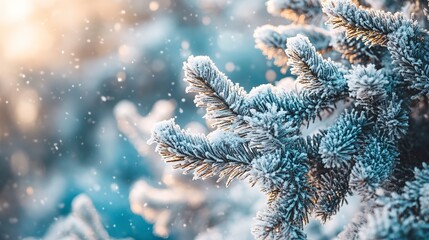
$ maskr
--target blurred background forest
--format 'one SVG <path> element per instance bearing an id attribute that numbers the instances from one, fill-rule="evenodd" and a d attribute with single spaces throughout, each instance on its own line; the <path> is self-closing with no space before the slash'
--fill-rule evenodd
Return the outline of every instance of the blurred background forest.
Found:
<path id="1" fill-rule="evenodd" d="M 113 238 L 157 239 L 152 224 L 131 210 L 129 195 L 133 185 L 140 179 L 161 185 L 159 171 L 146 159 L 153 158 L 152 150 L 136 149 L 127 136 L 118 129 L 124 114 L 124 108 L 146 116 L 158 100 L 169 100 L 157 104 L 159 110 L 169 110 L 165 115 L 179 116 L 178 122 L 182 124 L 192 123 L 196 128 L 205 128 L 205 123 L 201 121 L 203 112 L 195 107 L 192 101 L 193 96 L 185 94 L 182 78 L 182 63 L 189 55 L 209 55 L 228 76 L 248 90 L 253 86 L 279 79 L 279 71 L 254 47 L 253 32 L 257 26 L 279 20 L 267 15 L 264 1 L 229 0 L 92 0 L 0 0 L 0 108 L 0 239 L 21 239 L 27 237 L 42 238 L 54 222 L 70 213 L 72 199 L 82 193 L 86 194 L 92 201 L 108 234 Z M 172 239 L 181 238 L 173 232 L 168 236 Z M 150 131 L 151 122 L 142 122 L 147 125 L 146 131 Z"/>

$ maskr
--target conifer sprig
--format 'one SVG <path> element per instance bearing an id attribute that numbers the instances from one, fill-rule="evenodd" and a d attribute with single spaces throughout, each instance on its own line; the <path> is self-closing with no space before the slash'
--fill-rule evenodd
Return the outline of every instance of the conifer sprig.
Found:
<path id="1" fill-rule="evenodd" d="M 332 24 L 334 28 L 343 27 L 346 29 L 347 37 L 361 39 L 365 42 L 371 45 L 386 45 L 388 40 L 387 35 L 398 30 L 398 29 L 405 24 L 413 24 L 412 21 L 407 19 L 402 15 L 398 13 L 397 14 L 387 13 L 380 10 L 365 9 L 357 6 L 350 0 L 324 0 L 322 2 L 323 12 L 329 16 L 328 23 Z"/>
<path id="2" fill-rule="evenodd" d="M 235 122 L 239 117 L 247 114 L 246 101 L 245 103 L 246 91 L 237 84 L 233 84 L 223 73 L 219 71 L 212 61 L 207 57 L 202 56 L 196 57 L 190 56 L 187 62 L 185 62 L 183 67 L 185 74 L 184 80 L 190 84 L 186 89 L 187 92 L 192 93 L 197 93 L 194 101 L 197 107 L 204 107 L 207 112 L 205 116 L 208 119 L 213 120 L 213 126 L 228 130 L 231 124 Z"/>

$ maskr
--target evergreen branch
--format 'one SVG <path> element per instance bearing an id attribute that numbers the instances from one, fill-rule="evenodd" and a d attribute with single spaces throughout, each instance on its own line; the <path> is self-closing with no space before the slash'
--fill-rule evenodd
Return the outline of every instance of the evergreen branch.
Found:
<path id="1" fill-rule="evenodd" d="M 354 66 L 350 73 L 345 76 L 348 81 L 348 85 L 350 90 L 350 96 L 355 98 L 358 105 L 366 106 L 370 109 L 379 104 L 386 98 L 386 87 L 389 83 L 386 77 L 383 69 L 377 70 L 373 64 L 371 64 L 365 67 L 360 65 Z"/>
<path id="2" fill-rule="evenodd" d="M 207 57 L 201 56 L 195 57 L 191 56 L 184 64 L 183 68 L 185 73 L 185 78 L 184 80 L 190 84 L 185 91 L 190 92 L 197 93 L 194 101 L 198 107 L 205 107 L 207 112 L 205 116 L 208 119 L 213 120 L 212 126 L 227 130 L 229 129 L 231 124 L 237 121 L 240 116 L 246 115 L 246 105 L 245 101 L 246 91 L 237 84 L 234 85 L 223 73 L 219 71 L 211 60 Z"/>
<path id="3" fill-rule="evenodd" d="M 288 57 L 288 63 L 291 67 L 291 73 L 297 76 L 297 80 L 304 85 L 304 88 L 308 89 L 313 94 L 318 95 L 322 98 L 327 98 L 327 97 L 343 95 L 347 92 L 347 85 L 340 67 L 330 60 L 326 60 L 317 52 L 315 48 L 310 42 L 308 38 L 302 35 L 287 39 L 287 47 L 286 54 Z"/>
<path id="4" fill-rule="evenodd" d="M 310 25 L 301 25 L 292 24 L 288 25 L 279 25 L 281 26 L 265 25 L 257 28 L 254 33 L 254 37 L 256 45 L 256 48 L 260 49 L 265 56 L 269 59 L 274 59 L 274 64 L 281 68 L 282 72 L 285 73 L 287 69 L 287 64 L 288 58 L 285 53 L 287 40 L 289 38 L 301 34 L 307 36 L 314 45 L 317 51 L 322 51 L 327 49 L 331 38 L 328 32 L 321 28 Z"/>
<path id="5" fill-rule="evenodd" d="M 423 163 L 421 169 L 415 167 L 414 174 L 414 180 L 408 181 L 405 185 L 401 194 L 394 193 L 389 199 L 385 199 L 382 202 L 385 207 L 398 210 L 402 212 L 406 215 L 414 215 L 421 216 L 425 218 L 429 217 L 428 215 L 423 216 L 422 213 L 428 211 L 428 206 L 425 202 L 427 201 L 427 192 L 423 191 L 426 190 L 429 183 L 429 163 Z"/>
<path id="6" fill-rule="evenodd" d="M 268 206 L 267 208 L 257 213 L 256 219 L 258 223 L 252 227 L 252 233 L 256 239 L 290 240 L 297 239 L 306 239 L 306 235 L 301 228 L 293 225 L 283 219 L 280 213 L 282 209 L 276 208 L 277 206 Z"/>
<path id="7" fill-rule="evenodd" d="M 320 160 L 319 148 L 321 140 L 322 140 L 326 133 L 326 130 L 319 130 L 318 132 L 312 135 L 305 138 L 300 138 L 299 137 L 297 146 L 301 148 L 301 151 L 306 153 L 309 159 L 310 164 L 310 168 L 314 169 L 319 167 L 321 161 Z"/>
<path id="8" fill-rule="evenodd" d="M 302 90 L 288 91 L 268 84 L 254 88 L 249 94 L 226 78 L 207 57 L 190 57 L 184 67 L 186 81 L 191 84 L 186 91 L 198 93 L 195 99 L 197 106 L 207 108 L 206 118 L 213 120 L 213 125 L 219 129 L 207 136 L 193 134 L 182 130 L 172 121 L 162 123 L 155 129 L 151 141 L 157 143 L 157 150 L 166 161 L 175 163 L 177 167 L 194 173 L 195 178 L 205 178 L 217 175 L 221 178 L 227 177 L 227 185 L 235 178 L 248 178 L 252 186 L 258 183 L 269 198 L 267 208 L 258 214 L 258 224 L 252 229 L 256 238 L 285 239 L 306 238 L 302 230 L 312 212 L 325 221 L 337 213 L 352 190 L 357 191 L 367 202 L 369 197 L 376 197 L 375 188 L 389 191 L 400 189 L 408 178 L 407 171 L 426 156 L 427 150 L 421 150 L 425 145 L 426 128 L 417 124 L 408 107 L 413 99 L 429 95 L 429 34 L 415 22 L 402 15 L 367 9 L 355 6 L 366 1 L 352 0 L 323 0 L 323 8 L 334 27 L 345 27 L 347 37 L 341 35 L 337 48 L 353 63 L 371 63 L 366 66 L 354 66 L 347 74 L 343 66 L 328 59 L 323 59 L 318 46 L 311 45 L 309 38 L 299 34 L 312 29 L 308 26 L 300 27 L 296 25 L 276 27 L 265 26 L 255 31 L 256 45 L 270 58 L 275 58 L 275 63 L 283 67 L 290 64 L 292 73 L 303 86 Z M 392 194 L 381 206 L 380 213 L 375 212 L 368 236 L 372 238 L 416 238 L 428 237 L 429 227 L 429 178 L 425 164 L 423 176 L 416 169 L 416 180 L 406 185 L 402 192 Z M 347 110 L 332 124 L 334 117 L 317 126 L 321 129 L 329 128 L 304 139 L 300 130 L 303 125 L 310 122 L 335 103 L 350 96 L 355 100 L 350 105 L 351 111 Z M 300 14 L 293 8 L 305 6 L 314 1 L 270 0 L 267 5 L 271 12 L 280 15 L 294 13 L 296 19 L 310 19 L 312 8 L 303 9 Z M 367 219 L 360 215 L 343 236 L 356 236 L 357 228 L 361 228 Z M 398 146 L 406 141 L 418 146 L 412 146 L 408 152 Z M 324 50 L 327 46 L 325 32 L 321 30 L 320 40 Z M 397 188 L 389 187 L 395 183 L 395 177 L 404 179 Z M 423 130 L 418 138 L 410 137 L 416 135 L 418 130 Z M 329 52 L 331 57 L 338 57 L 337 52 Z M 371 208 L 364 214 L 372 214 Z M 408 120 L 412 127 L 408 130 Z"/>
<path id="9" fill-rule="evenodd" d="M 262 113 L 267 112 L 275 106 L 279 111 L 283 111 L 285 122 L 291 122 L 295 125 L 299 126 L 305 122 L 309 122 L 315 119 L 321 111 L 331 108 L 332 105 L 339 100 L 343 96 L 332 96 L 328 98 L 322 98 L 319 96 L 308 91 L 292 92 L 286 92 L 271 85 L 267 84 L 265 85 L 261 85 L 253 89 L 248 96 L 248 104 L 249 108 Z"/>
<path id="10" fill-rule="evenodd" d="M 271 14 L 275 16 L 281 16 L 287 19 L 294 21 L 298 21 L 300 17 L 304 17 L 306 20 L 315 18 L 321 14 L 320 2 L 317 0 L 270 0 L 266 2 L 267 7 L 267 11 Z"/>
<path id="11" fill-rule="evenodd" d="M 253 148 L 261 150 L 265 152 L 269 152 L 294 145 L 299 133 L 299 127 L 292 122 L 285 121 L 287 118 L 285 112 L 277 110 L 276 106 L 273 106 L 270 111 L 261 113 L 251 109 L 252 117 L 243 117 L 247 124 L 238 129 L 240 135 L 249 141 L 249 146 Z"/>
<path id="12" fill-rule="evenodd" d="M 361 39 L 366 43 L 373 45 L 386 45 L 388 40 L 387 35 L 398 30 L 402 26 L 406 24 L 409 25 L 413 25 L 412 21 L 405 18 L 402 14 L 396 13 L 397 14 L 388 13 L 378 10 L 366 9 L 356 6 L 349 0 L 324 0 L 322 3 L 323 11 L 327 14 L 329 18 L 328 22 L 332 24 L 334 28 L 343 27 L 346 29 L 347 37 Z"/>
<path id="13" fill-rule="evenodd" d="M 317 176 L 317 180 L 313 182 L 317 187 L 317 201 L 315 211 L 316 216 L 320 218 L 324 222 L 325 222 L 338 212 L 341 206 L 345 203 L 347 203 L 346 197 L 351 194 L 349 187 L 350 170 L 345 171 L 341 172 L 335 169 L 325 169 L 320 171 L 320 176 Z"/>
<path id="14" fill-rule="evenodd" d="M 338 168 L 346 166 L 349 166 L 354 155 L 358 153 L 359 149 L 359 140 L 363 131 L 363 127 L 366 123 L 366 118 L 363 112 L 359 113 L 355 111 L 349 111 L 342 115 L 333 126 L 329 128 L 326 134 L 320 144 L 319 153 L 321 154 L 322 160 L 326 168 Z"/>
<path id="15" fill-rule="evenodd" d="M 375 63 L 380 61 L 382 59 L 383 49 L 381 46 L 370 46 L 364 43 L 361 39 L 353 38 L 349 38 L 345 36 L 345 32 L 342 31 L 337 33 L 333 39 L 332 44 L 335 50 L 341 53 L 343 58 L 347 59 L 350 63 L 359 64 Z"/>
<path id="16" fill-rule="evenodd" d="M 293 183 L 297 185 L 307 182 L 306 175 L 308 171 L 307 155 L 293 150 L 283 153 L 280 149 L 271 153 L 264 154 L 252 162 L 252 169 L 249 175 L 249 180 L 252 185 L 258 182 L 260 183 L 263 191 L 265 192 L 280 191 L 289 185 Z M 304 182 L 298 182 L 298 178 Z"/>
<path id="17" fill-rule="evenodd" d="M 407 134 L 408 130 L 409 112 L 408 107 L 404 104 L 402 100 L 399 100 L 395 93 L 388 98 L 382 103 L 378 107 L 378 111 L 376 123 L 377 127 L 381 130 L 383 135 L 387 137 L 392 141 L 397 141 L 402 138 Z"/>
<path id="18" fill-rule="evenodd" d="M 347 202 L 346 197 L 351 194 L 348 183 L 349 183 L 350 169 L 343 171 L 338 171 L 337 169 L 325 168 L 320 154 L 318 153 L 321 141 L 326 134 L 326 130 L 311 137 L 307 137 L 306 144 L 305 146 L 310 165 L 309 178 L 309 183 L 316 188 L 316 205 L 314 211 L 317 217 L 318 217 L 324 222 L 337 213 L 342 205 Z"/>
<path id="19" fill-rule="evenodd" d="M 429 239 L 429 217 L 427 214 L 429 213 L 428 194 L 427 190 L 429 189 L 429 165 L 423 163 L 423 169 L 415 169 L 415 179 L 406 183 L 406 185 L 401 194 L 393 193 L 391 197 L 384 198 L 379 202 L 382 204 L 381 209 L 377 209 L 374 214 L 369 216 L 367 227 L 360 231 L 361 238 L 372 239 Z"/>
<path id="20" fill-rule="evenodd" d="M 249 175 L 251 183 L 258 182 L 262 184 L 262 190 L 269 193 L 273 193 L 268 208 L 257 216 L 261 223 L 253 229 L 256 235 L 264 235 L 263 239 L 269 236 L 272 239 L 293 239 L 294 234 L 300 234 L 304 224 L 308 222 L 308 218 L 314 207 L 314 199 L 315 189 L 308 184 L 308 174 L 309 168 L 306 154 L 297 152 L 292 150 L 284 153 L 277 151 L 271 154 L 262 156 L 252 162 L 252 169 Z M 273 213 L 274 211 L 277 215 L 266 215 L 266 213 Z"/>
<path id="21" fill-rule="evenodd" d="M 425 96 L 429 95 L 429 53 L 429 36 L 428 32 L 416 26 L 410 25 L 405 25 L 400 28 L 394 33 L 389 35 L 388 39 L 389 39 L 387 46 L 392 56 L 394 72 L 400 75 L 406 82 L 412 94 L 411 99 L 416 99 L 421 96 Z"/>
<path id="22" fill-rule="evenodd" d="M 252 186 L 256 184 L 256 183 L 260 183 L 262 191 L 268 193 L 280 189 L 283 185 L 285 180 L 284 178 L 288 171 L 287 166 L 287 162 L 281 157 L 282 153 L 278 150 L 273 152 L 265 154 L 260 157 L 252 162 L 252 169 L 249 177 L 249 181 Z"/>
<path id="23" fill-rule="evenodd" d="M 371 197 L 374 193 L 376 188 L 378 187 L 390 177 L 393 171 L 398 155 L 399 155 L 396 149 L 389 140 L 380 136 L 372 136 L 366 141 L 367 143 L 364 152 L 356 157 L 356 163 L 351 171 L 350 184 L 351 189 L 356 190 L 361 195 L 365 197 Z"/>
<path id="24" fill-rule="evenodd" d="M 419 27 L 416 22 L 405 18 L 403 15 L 398 13 L 394 14 L 382 11 L 358 8 L 349 1 L 327 0 L 323 4 L 324 10 L 330 18 L 330 22 L 336 27 L 346 27 L 347 38 L 362 38 L 363 41 L 372 45 L 382 45 L 387 47 L 392 56 L 393 61 L 394 71 L 404 78 L 413 94 L 412 98 L 415 99 L 429 94 L 429 57 L 427 53 L 429 50 L 429 36 L 428 32 Z"/>
<path id="25" fill-rule="evenodd" d="M 313 200 L 311 195 L 299 186 L 293 185 L 289 185 L 289 188 L 276 194 L 277 198 L 273 201 L 262 211 L 258 212 L 257 217 L 258 223 L 252 228 L 252 232 L 256 239 L 305 239 L 305 235 L 303 232 L 303 225 L 308 223 L 308 218 L 314 206 Z"/>
<path id="26" fill-rule="evenodd" d="M 227 177 L 227 187 L 234 178 L 245 178 L 247 173 L 250 169 L 250 165 L 252 161 L 257 155 L 246 143 L 229 133 L 221 131 L 217 132 L 219 136 L 212 137 L 212 139 L 206 137 L 202 135 L 193 134 L 181 129 L 175 124 L 173 120 L 160 122 L 153 131 L 152 136 L 148 143 L 157 143 L 156 151 L 161 155 L 165 162 L 175 163 L 174 167 L 184 169 L 186 173 L 193 171 L 195 180 L 199 178 L 205 179 L 213 176 L 218 175 L 220 179 Z"/>

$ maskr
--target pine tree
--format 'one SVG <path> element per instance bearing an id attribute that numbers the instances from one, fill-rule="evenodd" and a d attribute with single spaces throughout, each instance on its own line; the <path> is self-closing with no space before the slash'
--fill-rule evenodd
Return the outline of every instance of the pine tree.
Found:
<path id="1" fill-rule="evenodd" d="M 166 162 L 174 163 L 174 167 L 193 173 L 196 179 L 217 176 L 220 180 L 225 178 L 227 186 L 235 179 L 248 180 L 252 186 L 257 185 L 268 197 L 267 205 L 256 217 L 258 221 L 251 231 L 257 239 L 306 239 L 303 228 L 313 214 L 324 222 L 337 213 L 349 195 L 360 195 L 367 206 L 338 237 L 377 239 L 420 239 L 428 237 L 429 190 L 428 167 L 429 151 L 424 147 L 429 131 L 418 117 L 426 114 L 416 106 L 427 103 L 429 91 L 429 35 L 424 25 L 399 12 L 393 13 L 371 9 L 371 2 L 343 0 L 305 1 L 271 0 L 266 3 L 269 12 L 292 20 L 292 25 L 276 27 L 267 25 L 255 31 L 256 46 L 286 72 L 288 68 L 302 86 L 300 90 L 288 91 L 268 84 L 257 87 L 248 92 L 225 76 L 207 56 L 191 57 L 184 63 L 185 80 L 189 85 L 186 92 L 195 93 L 195 104 L 206 109 L 205 118 L 210 121 L 214 130 L 210 136 L 191 133 L 182 129 L 171 120 L 158 123 L 149 142 L 156 143 L 156 150 Z M 319 118 L 323 121 L 322 112 L 336 108 L 336 102 L 350 102 L 333 124 L 326 129 L 321 128 L 308 136 L 302 132 Z M 414 7 L 405 10 L 424 14 L 424 8 Z M 329 26 L 318 25 L 315 19 L 325 19 Z M 393 1 L 385 1 L 386 6 Z"/>

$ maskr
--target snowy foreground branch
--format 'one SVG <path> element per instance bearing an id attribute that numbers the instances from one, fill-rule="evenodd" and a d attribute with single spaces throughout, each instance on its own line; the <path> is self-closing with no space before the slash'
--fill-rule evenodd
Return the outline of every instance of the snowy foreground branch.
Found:
<path id="1" fill-rule="evenodd" d="M 319 1 L 268 1 L 268 9 L 271 13 L 289 18 L 291 12 L 306 19 L 313 19 L 322 9 L 329 23 L 339 30 L 327 32 L 318 26 L 312 28 L 304 21 L 298 26 L 276 28 L 271 26 L 258 29 L 255 33 L 257 47 L 283 69 L 287 66 L 302 86 L 301 90 L 289 91 L 270 85 L 262 85 L 248 92 L 227 78 L 207 56 L 191 57 L 184 63 L 185 80 L 189 85 L 186 92 L 196 93 L 195 104 L 206 109 L 206 118 L 211 120 L 214 131 L 207 136 L 183 130 L 171 120 L 159 123 L 154 129 L 150 142 L 156 144 L 156 150 L 165 161 L 202 179 L 214 176 L 227 179 L 227 186 L 235 179 L 246 179 L 268 195 L 268 204 L 257 215 L 252 232 L 257 239 L 306 239 L 303 229 L 313 215 L 325 222 L 337 213 L 349 195 L 359 195 L 366 205 L 365 210 L 354 219 L 339 237 L 370 239 L 429 239 L 429 169 L 427 163 L 429 155 L 422 142 L 423 136 L 417 132 L 428 132 L 414 117 L 419 114 L 415 107 L 420 102 L 427 102 L 429 91 L 429 35 L 425 29 L 402 14 L 370 9 L 363 1 L 325 0 Z M 317 119 L 323 120 L 321 113 L 336 107 L 336 103 L 345 101 L 351 102 L 328 129 L 318 129 L 310 134 L 303 134 L 304 130 Z M 289 27 L 294 36 L 285 33 Z"/>

